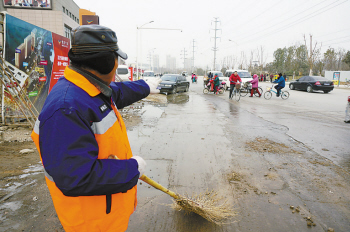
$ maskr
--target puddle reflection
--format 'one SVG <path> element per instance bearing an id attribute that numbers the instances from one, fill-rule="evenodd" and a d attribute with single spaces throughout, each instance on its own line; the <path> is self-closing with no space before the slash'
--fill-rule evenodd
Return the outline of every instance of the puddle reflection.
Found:
<path id="1" fill-rule="evenodd" d="M 189 95 L 187 94 L 182 93 L 180 94 L 171 94 L 167 95 L 167 102 L 173 104 L 183 104 L 189 101 Z"/>

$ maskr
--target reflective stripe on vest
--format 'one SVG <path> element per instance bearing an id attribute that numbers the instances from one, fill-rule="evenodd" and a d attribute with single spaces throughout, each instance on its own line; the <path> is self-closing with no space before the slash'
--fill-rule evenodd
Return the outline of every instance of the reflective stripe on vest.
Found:
<path id="1" fill-rule="evenodd" d="M 118 120 L 116 115 L 112 109 L 107 116 L 103 118 L 100 122 L 93 122 L 91 127 L 95 135 L 96 134 L 102 134 L 106 133 L 106 131 L 114 125 L 114 123 Z"/>
<path id="2" fill-rule="evenodd" d="M 34 131 L 38 136 L 39 134 L 40 121 L 37 119 L 34 126 Z"/>

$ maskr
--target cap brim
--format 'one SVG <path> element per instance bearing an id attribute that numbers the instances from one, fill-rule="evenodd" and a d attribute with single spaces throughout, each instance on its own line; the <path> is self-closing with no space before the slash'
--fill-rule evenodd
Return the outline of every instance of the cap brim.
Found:
<path id="1" fill-rule="evenodd" d="M 123 59 L 126 60 L 128 57 L 128 55 L 121 50 L 120 49 L 114 52 Z"/>

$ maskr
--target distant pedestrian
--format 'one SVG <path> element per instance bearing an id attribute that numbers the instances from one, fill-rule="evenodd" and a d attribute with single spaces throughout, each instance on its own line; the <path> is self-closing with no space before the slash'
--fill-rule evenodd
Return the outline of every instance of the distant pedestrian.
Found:
<path id="1" fill-rule="evenodd" d="M 210 72 L 209 71 L 208 78 L 209 80 L 213 78 L 213 74 Z"/>
<path id="2" fill-rule="evenodd" d="M 348 100 L 345 113 L 345 118 L 344 122 L 346 123 L 350 123 L 350 96 L 348 96 Z"/>
<path id="3" fill-rule="evenodd" d="M 270 81 L 272 84 L 273 80 L 274 75 L 272 74 L 270 74 Z"/>

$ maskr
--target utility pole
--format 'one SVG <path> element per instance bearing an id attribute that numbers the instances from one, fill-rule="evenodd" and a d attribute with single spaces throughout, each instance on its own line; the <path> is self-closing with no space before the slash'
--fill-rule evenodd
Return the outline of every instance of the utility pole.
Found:
<path id="1" fill-rule="evenodd" d="M 312 61 L 313 60 L 312 47 L 312 36 L 310 33 L 310 60 Z M 313 62 L 310 62 L 310 71 L 309 75 L 312 76 L 313 74 L 313 70 L 312 72 L 313 66 Z"/>
<path id="2" fill-rule="evenodd" d="M 184 53 L 182 54 L 179 54 L 182 56 L 183 54 L 183 59 L 184 61 L 183 60 L 184 66 L 184 71 L 186 71 L 185 67 L 185 63 L 187 54 L 186 53 L 186 49 L 184 47 L 184 50 L 180 51 Z"/>
<path id="3" fill-rule="evenodd" d="M 218 21 L 218 17 L 214 17 L 215 21 L 214 20 L 215 25 L 215 29 L 211 29 L 214 30 L 214 36 L 215 34 L 214 41 L 214 46 L 212 50 L 214 51 L 214 57 L 213 70 L 217 69 L 216 68 L 216 52 L 218 49 L 216 40 L 221 37 L 217 37 L 217 31 L 220 30 L 222 30 L 217 28 L 217 23 L 221 21 Z"/>
<path id="4" fill-rule="evenodd" d="M 193 51 L 192 62 L 192 70 L 191 70 L 193 74 L 194 70 L 194 64 L 195 56 L 194 58 L 195 49 L 194 51 L 195 47 L 195 42 L 196 42 L 193 38 L 193 45 L 192 46 L 193 50 L 192 53 Z"/>

